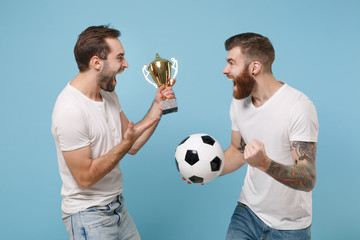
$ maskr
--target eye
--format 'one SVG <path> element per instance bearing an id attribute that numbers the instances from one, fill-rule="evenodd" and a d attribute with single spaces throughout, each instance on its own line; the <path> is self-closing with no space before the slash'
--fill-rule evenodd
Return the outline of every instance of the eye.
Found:
<path id="1" fill-rule="evenodd" d="M 236 65 L 235 64 L 235 63 L 232 59 L 228 59 L 227 62 L 230 66 Z"/>
<path id="2" fill-rule="evenodd" d="M 122 54 L 118 54 L 117 56 L 117 60 L 122 61 L 124 59 L 124 55 Z"/>

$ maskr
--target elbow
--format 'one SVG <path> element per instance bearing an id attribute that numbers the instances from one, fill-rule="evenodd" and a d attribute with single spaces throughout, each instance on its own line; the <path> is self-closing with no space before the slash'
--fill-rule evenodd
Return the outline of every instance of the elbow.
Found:
<path id="1" fill-rule="evenodd" d="M 310 192 L 315 188 L 316 180 L 316 173 L 312 173 L 310 177 L 309 178 L 309 183 L 305 189 L 304 187 L 304 191 L 306 192 Z"/>
<path id="2" fill-rule="evenodd" d="M 88 189 L 89 188 L 94 184 L 89 182 L 83 181 L 81 182 L 79 182 L 77 183 L 80 188 L 84 190 Z"/>
<path id="3" fill-rule="evenodd" d="M 312 179 L 312 183 L 311 190 L 309 191 L 311 191 L 315 188 L 316 182 L 316 175 L 314 175 Z"/>
<path id="4" fill-rule="evenodd" d="M 128 154 L 132 155 L 136 155 L 140 149 L 136 149 L 132 148 L 128 151 Z"/>
<path id="5" fill-rule="evenodd" d="M 93 185 L 95 184 L 89 181 L 80 181 L 76 183 L 78 184 L 78 185 L 81 189 L 85 190 L 89 188 Z"/>
<path id="6" fill-rule="evenodd" d="M 311 192 L 314 188 L 314 186 L 310 187 L 308 187 L 303 189 L 303 191 L 307 192 Z"/>
<path id="7" fill-rule="evenodd" d="M 76 182 L 79 187 L 84 190 L 88 189 L 89 188 L 96 183 L 94 182 L 89 179 L 77 179 Z"/>
<path id="8" fill-rule="evenodd" d="M 136 155 L 139 150 L 140 150 L 140 147 L 137 147 L 135 144 L 131 143 L 125 143 L 127 154 L 134 155 Z"/>

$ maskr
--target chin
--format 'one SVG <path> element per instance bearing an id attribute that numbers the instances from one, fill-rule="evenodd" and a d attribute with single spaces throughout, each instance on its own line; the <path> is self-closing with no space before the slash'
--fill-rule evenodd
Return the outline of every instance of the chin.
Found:
<path id="1" fill-rule="evenodd" d="M 115 84 L 112 88 L 108 88 L 109 93 L 110 92 L 113 92 L 115 89 Z"/>
<path id="2" fill-rule="evenodd" d="M 102 90 L 109 92 L 113 92 L 115 90 L 115 86 L 111 86 L 113 87 L 105 87 L 107 88 L 101 87 Z"/>
<path id="3" fill-rule="evenodd" d="M 241 100 L 246 98 L 250 96 L 250 94 L 244 94 L 240 95 L 239 93 L 234 91 L 233 93 L 233 97 L 238 100 Z"/>

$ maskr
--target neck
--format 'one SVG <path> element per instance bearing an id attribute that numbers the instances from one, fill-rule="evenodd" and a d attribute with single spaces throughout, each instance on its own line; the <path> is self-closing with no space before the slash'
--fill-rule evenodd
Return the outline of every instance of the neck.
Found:
<path id="1" fill-rule="evenodd" d="M 267 73 L 269 74 L 262 74 L 259 76 L 255 77 L 255 83 L 253 91 L 251 93 L 253 103 L 256 107 L 260 107 L 261 106 L 276 93 L 277 90 L 281 88 L 282 84 L 278 81 L 275 78 L 271 73 Z"/>
<path id="2" fill-rule="evenodd" d="M 99 86 L 97 82 L 97 79 L 95 74 L 91 73 L 91 70 L 84 72 L 80 72 L 75 78 L 71 80 L 70 85 L 76 88 L 86 96 L 92 100 L 97 101 L 102 101 L 102 96 L 101 98 L 100 92 L 101 88 Z"/>

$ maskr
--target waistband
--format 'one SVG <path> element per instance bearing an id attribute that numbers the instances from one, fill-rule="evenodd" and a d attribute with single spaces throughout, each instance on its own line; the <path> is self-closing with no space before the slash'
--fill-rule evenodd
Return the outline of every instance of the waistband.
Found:
<path id="1" fill-rule="evenodd" d="M 110 209 L 112 205 L 116 203 L 119 203 L 121 207 L 122 206 L 125 200 L 125 199 L 122 193 L 121 193 L 115 197 L 110 203 L 100 206 L 92 206 L 85 209 L 79 212 L 85 211 L 89 210 L 88 209 L 100 207 L 110 207 Z M 73 214 L 68 214 L 62 211 L 62 219 L 64 219 L 69 217 Z M 75 212 L 74 214 L 76 214 Z"/>

